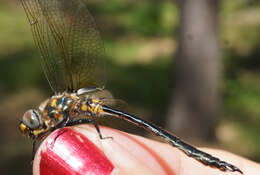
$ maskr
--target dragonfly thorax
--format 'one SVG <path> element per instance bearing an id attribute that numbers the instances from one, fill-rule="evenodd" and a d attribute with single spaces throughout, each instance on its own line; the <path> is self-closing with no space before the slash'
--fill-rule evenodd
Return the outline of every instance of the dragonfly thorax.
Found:
<path id="1" fill-rule="evenodd" d="M 64 93 L 60 95 L 56 95 L 52 97 L 42 104 L 41 105 L 39 108 L 40 109 L 42 114 L 42 118 L 44 121 L 47 120 L 51 120 L 56 123 L 60 123 L 58 122 L 63 121 L 64 118 L 69 116 L 72 117 L 76 116 L 78 113 L 78 105 L 80 101 L 80 99 L 77 95 L 73 94 L 70 94 Z"/>
<path id="2" fill-rule="evenodd" d="M 42 116 L 43 120 L 52 119 L 54 119 L 56 122 L 63 121 L 64 118 L 69 116 L 71 118 L 77 117 L 77 116 L 82 114 L 88 117 L 94 117 L 99 115 L 102 111 L 102 101 L 97 98 L 92 98 L 88 96 L 83 97 L 79 97 L 76 93 L 71 94 L 65 93 L 63 94 L 58 96 L 54 96 L 48 100 L 48 101 L 43 104 L 44 106 L 42 112 Z"/>

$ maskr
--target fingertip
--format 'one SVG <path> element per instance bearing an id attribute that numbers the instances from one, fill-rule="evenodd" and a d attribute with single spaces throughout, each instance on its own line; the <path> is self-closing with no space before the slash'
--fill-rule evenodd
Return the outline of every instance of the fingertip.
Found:
<path id="1" fill-rule="evenodd" d="M 59 130 L 53 132 L 43 141 L 38 150 L 35 156 L 33 167 L 33 175 L 47 175 L 51 174 L 56 175 L 87 174 L 100 175 L 107 175 L 111 174 L 114 169 L 114 165 L 112 163 L 103 152 L 84 135 L 76 130 L 69 128 L 63 128 L 59 136 L 55 139 L 57 135 Z"/>
<path id="2" fill-rule="evenodd" d="M 48 136 L 41 144 L 36 154 L 33 167 L 33 175 L 58 174 L 77 174 L 80 170 L 76 165 L 80 164 L 83 170 L 93 174 L 118 174 L 116 175 L 125 174 L 123 175 L 146 174 L 152 175 L 155 174 L 174 174 L 170 166 L 161 158 L 159 153 L 155 151 L 152 147 L 156 148 L 155 144 L 162 144 L 154 141 L 137 136 L 132 135 L 113 129 L 105 127 L 100 127 L 102 135 L 105 137 L 111 137 L 114 139 L 100 139 L 95 128 L 88 125 L 81 125 L 63 129 L 59 137 L 54 141 L 58 131 L 55 131 Z M 82 159 L 81 156 L 86 157 L 87 161 Z M 81 174 L 88 174 L 86 173 L 78 173 Z"/>
<path id="3" fill-rule="evenodd" d="M 111 137 L 113 138 L 100 139 L 95 128 L 90 125 L 80 125 L 63 129 L 59 137 L 55 140 L 56 137 L 59 130 L 57 130 L 52 133 L 43 141 L 38 150 L 35 157 L 33 167 L 33 175 L 42 175 L 51 174 L 56 175 L 60 174 L 64 175 L 77 174 L 91 174 L 96 175 L 105 174 L 125 174 L 123 175 L 132 174 L 130 175 L 139 174 L 168 174 L 172 175 L 177 174 L 193 174 L 194 172 L 202 174 L 235 174 L 240 172 L 223 172 L 211 167 L 206 166 L 186 155 L 182 152 L 172 146 L 141 137 L 129 134 L 113 129 L 105 127 L 100 127 L 103 137 Z M 202 149 L 223 160 L 230 161 L 239 167 L 241 167 L 238 163 L 240 159 L 226 152 L 208 149 Z M 242 168 L 244 173 L 246 172 L 245 168 Z"/>

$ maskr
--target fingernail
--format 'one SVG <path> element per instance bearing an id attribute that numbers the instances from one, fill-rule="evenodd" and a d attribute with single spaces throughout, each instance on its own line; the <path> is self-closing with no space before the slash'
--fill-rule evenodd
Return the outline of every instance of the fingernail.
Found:
<path id="1" fill-rule="evenodd" d="M 42 144 L 40 150 L 37 154 L 39 157 L 39 161 L 35 161 L 38 167 L 33 169 L 38 169 L 40 175 L 72 175 L 84 175 L 88 174 L 95 175 L 109 175 L 113 171 L 114 167 L 113 165 L 103 152 L 90 141 L 90 140 L 80 133 L 72 129 L 68 128 L 63 128 L 56 140 L 54 139 L 57 135 L 59 130 L 54 131 Z"/>

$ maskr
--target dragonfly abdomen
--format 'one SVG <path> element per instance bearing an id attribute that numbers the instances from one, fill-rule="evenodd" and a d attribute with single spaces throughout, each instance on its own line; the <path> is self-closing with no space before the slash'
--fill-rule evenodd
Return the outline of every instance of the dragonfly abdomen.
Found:
<path id="1" fill-rule="evenodd" d="M 164 139 L 173 146 L 176 147 L 182 151 L 187 155 L 194 158 L 199 161 L 206 165 L 217 168 L 223 171 L 233 171 L 231 172 L 237 171 L 243 174 L 241 170 L 233 165 L 232 165 L 213 156 L 209 154 L 199 150 L 196 148 L 182 141 L 182 140 L 165 130 L 160 128 L 149 122 L 145 121 L 139 117 L 128 114 L 121 111 L 115 110 L 110 108 L 106 106 L 103 106 L 103 111 L 122 119 L 127 120 L 140 127 L 144 128 L 144 129 L 149 131 L 155 135 L 162 137 Z"/>

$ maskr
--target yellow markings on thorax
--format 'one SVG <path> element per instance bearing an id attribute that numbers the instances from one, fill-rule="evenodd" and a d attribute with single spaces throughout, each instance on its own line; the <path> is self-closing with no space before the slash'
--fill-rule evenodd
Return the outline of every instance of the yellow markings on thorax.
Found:
<path id="1" fill-rule="evenodd" d="M 102 105 L 101 101 L 98 99 L 93 99 L 92 98 L 91 103 L 83 102 L 80 107 L 81 111 L 86 112 L 88 111 L 92 113 L 97 114 L 101 112 L 103 112 Z"/>
<path id="2" fill-rule="evenodd" d="M 100 100 L 96 99 L 92 99 L 92 102 L 95 103 L 100 103 Z"/>
<path id="3" fill-rule="evenodd" d="M 89 109 L 88 108 L 86 104 L 85 103 L 81 105 L 81 110 L 85 112 Z"/>
<path id="4" fill-rule="evenodd" d="M 56 98 L 52 100 L 50 105 L 52 106 L 50 107 L 55 107 L 57 100 Z"/>
<path id="5" fill-rule="evenodd" d="M 101 101 L 98 99 L 92 99 L 92 101 L 95 105 L 93 109 L 92 109 L 94 113 L 98 113 L 103 112 L 102 105 L 101 106 Z"/>

